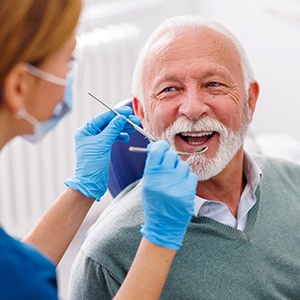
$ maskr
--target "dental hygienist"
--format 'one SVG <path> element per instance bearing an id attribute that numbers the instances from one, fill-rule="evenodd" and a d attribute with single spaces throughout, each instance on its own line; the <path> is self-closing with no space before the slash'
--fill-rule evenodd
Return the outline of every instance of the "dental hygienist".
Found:
<path id="1" fill-rule="evenodd" d="M 0 0 L 0 58 L 0 146 L 1 150 L 12 138 L 20 135 L 32 142 L 37 142 L 51 129 L 57 124 L 70 109 L 72 104 L 72 71 L 70 67 L 75 43 L 75 30 L 81 10 L 81 0 Z M 118 110 L 122 116 L 116 116 L 111 112 L 98 115 L 78 129 L 75 135 L 76 153 L 76 167 L 75 174 L 65 182 L 67 189 L 53 204 L 33 230 L 20 242 L 10 236 L 0 227 L 0 299 L 58 299 L 55 267 L 62 257 L 94 201 L 99 201 L 107 189 L 107 177 L 111 146 L 116 141 L 128 141 L 128 133 L 132 128 L 126 122 L 126 116 L 138 125 L 139 119 L 132 115 L 131 109 L 122 107 Z M 166 142 L 157 142 L 150 145 L 144 176 L 145 180 L 143 200 L 145 215 L 144 235 L 137 253 L 135 261 L 123 287 L 117 295 L 117 299 L 155 299 L 159 297 L 176 251 L 181 247 L 183 237 L 193 211 L 193 203 L 197 181 L 196 176 L 190 173 L 187 165 L 178 159 L 178 155 L 170 150 Z M 153 184 L 152 178 L 156 178 L 158 184 Z"/>

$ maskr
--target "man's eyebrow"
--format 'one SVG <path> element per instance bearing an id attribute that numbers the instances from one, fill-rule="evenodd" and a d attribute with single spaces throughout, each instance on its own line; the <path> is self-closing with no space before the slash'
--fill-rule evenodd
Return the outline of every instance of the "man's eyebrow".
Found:
<path id="1" fill-rule="evenodd" d="M 162 84 L 166 82 L 178 82 L 180 81 L 179 76 L 173 75 L 169 75 L 165 76 L 163 75 L 155 82 L 154 87 L 158 87 Z"/>

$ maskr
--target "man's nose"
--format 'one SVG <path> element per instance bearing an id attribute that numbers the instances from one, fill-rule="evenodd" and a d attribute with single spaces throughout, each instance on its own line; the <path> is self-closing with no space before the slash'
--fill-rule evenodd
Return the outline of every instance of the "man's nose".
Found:
<path id="1" fill-rule="evenodd" d="M 209 108 L 207 100 L 205 97 L 204 93 L 200 91 L 195 91 L 193 92 L 187 92 L 182 100 L 182 102 L 179 108 L 179 111 L 180 115 L 184 115 L 185 116 L 189 119 L 193 121 L 197 120 L 202 117 L 208 114 Z"/>

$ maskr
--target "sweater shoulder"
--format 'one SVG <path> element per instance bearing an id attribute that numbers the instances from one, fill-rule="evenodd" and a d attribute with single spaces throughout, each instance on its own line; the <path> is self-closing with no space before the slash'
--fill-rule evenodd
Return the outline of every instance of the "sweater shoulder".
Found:
<path id="1" fill-rule="evenodd" d="M 300 174 L 300 165 L 297 163 L 287 160 L 279 158 L 261 155 L 254 155 L 253 158 L 261 169 L 264 174 L 267 174 L 273 176 L 289 175 L 294 174 Z M 279 171 L 277 173 L 273 173 L 277 171 Z"/>
<path id="2" fill-rule="evenodd" d="M 280 199 L 281 202 L 283 199 L 298 207 L 300 190 L 299 180 L 300 176 L 300 165 L 287 160 L 272 157 L 262 156 L 256 156 L 252 158 L 256 161 L 262 172 L 262 177 L 259 186 L 260 186 L 260 190 L 264 199 Z"/>

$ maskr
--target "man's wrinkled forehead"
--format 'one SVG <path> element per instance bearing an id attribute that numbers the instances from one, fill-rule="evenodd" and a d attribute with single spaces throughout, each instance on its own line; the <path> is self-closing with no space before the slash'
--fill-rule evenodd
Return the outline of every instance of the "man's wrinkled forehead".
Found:
<path id="1" fill-rule="evenodd" d="M 167 32 L 162 35 L 152 43 L 153 44 L 149 47 L 147 57 L 148 59 L 152 59 L 160 56 L 167 52 L 169 50 L 170 46 L 178 37 L 176 39 L 176 35 L 175 32 Z"/>
<path id="2" fill-rule="evenodd" d="M 174 61 L 176 64 L 176 60 L 185 60 L 190 61 L 200 59 L 207 61 L 212 61 L 225 66 L 231 72 L 241 75 L 241 67 L 239 54 L 235 46 L 231 40 L 223 34 L 210 28 L 204 27 L 202 28 L 189 28 L 179 29 L 164 33 L 155 40 L 149 48 L 148 54 L 146 56 L 144 67 L 143 82 L 148 83 L 159 73 L 161 73 L 162 69 L 168 66 L 174 66 Z"/>

